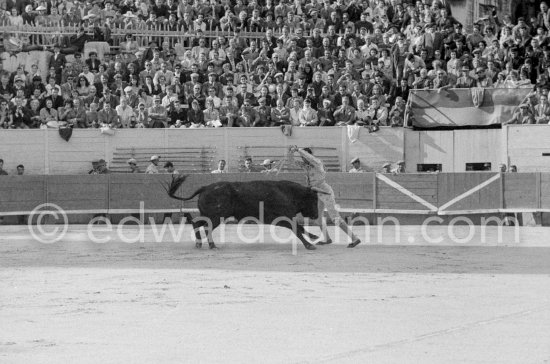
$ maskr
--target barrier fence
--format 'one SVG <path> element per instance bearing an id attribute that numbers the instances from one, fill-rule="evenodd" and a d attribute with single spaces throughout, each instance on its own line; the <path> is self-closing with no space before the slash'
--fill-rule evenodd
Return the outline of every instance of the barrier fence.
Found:
<path id="1" fill-rule="evenodd" d="M 389 174 L 365 173 L 358 174 L 336 173 L 327 173 L 327 180 L 333 187 L 341 212 L 360 213 L 440 215 L 488 214 L 514 212 L 550 212 L 550 173 L 471 173 L 412 174 L 393 175 Z M 196 211 L 196 199 L 184 202 L 168 198 L 163 186 L 171 180 L 171 175 L 111 175 L 68 176 L 3 176 L 0 180 L 0 215 L 19 215 L 28 214 L 40 204 L 55 204 L 69 214 L 112 213 L 128 213 L 187 212 Z M 289 180 L 304 184 L 305 180 L 303 173 L 284 173 L 277 175 L 249 174 L 191 174 L 179 190 L 181 195 L 188 196 L 200 187 L 218 181 Z"/>
<path id="2" fill-rule="evenodd" d="M 248 40 L 255 39 L 260 39 L 265 37 L 265 31 L 247 31 L 236 33 L 233 31 L 222 30 L 218 28 L 212 29 L 208 28 L 200 33 L 183 29 L 181 26 L 172 26 L 168 24 L 147 25 L 134 27 L 126 27 L 120 24 L 115 24 L 110 27 L 109 40 L 112 40 L 112 46 L 119 47 L 121 42 L 124 42 L 127 34 L 132 34 L 135 40 L 140 47 L 147 47 L 151 41 L 168 41 L 172 48 L 176 44 L 180 44 L 184 47 L 190 47 L 193 40 L 200 38 L 206 38 L 208 46 L 212 40 L 221 36 L 228 38 L 236 36 L 244 38 Z M 61 41 L 63 37 L 69 37 L 76 34 L 81 25 L 77 24 L 56 25 L 52 24 L 44 26 L 25 25 L 21 26 L 4 25 L 0 24 L 0 33 L 5 34 L 16 34 L 29 38 L 31 44 L 50 45 Z M 86 31 L 88 35 L 92 36 L 94 32 L 92 27 L 86 27 Z M 282 34 L 280 30 L 274 29 L 273 36 L 278 37 Z M 304 30 L 304 36 L 309 38 L 311 31 Z M 343 35 L 341 31 L 338 35 Z"/>

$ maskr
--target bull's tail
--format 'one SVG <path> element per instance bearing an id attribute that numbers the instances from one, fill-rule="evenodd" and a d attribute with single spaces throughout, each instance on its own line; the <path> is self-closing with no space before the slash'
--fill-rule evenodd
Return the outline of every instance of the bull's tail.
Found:
<path id="1" fill-rule="evenodd" d="M 192 195 L 188 197 L 184 197 L 176 196 L 176 193 L 181 186 L 185 181 L 187 177 L 187 175 L 181 175 L 179 176 L 173 175 L 172 181 L 165 188 L 167 192 L 170 197 L 179 200 L 186 201 L 191 199 L 202 192 L 204 188 L 205 187 L 202 187 L 195 191 Z"/>

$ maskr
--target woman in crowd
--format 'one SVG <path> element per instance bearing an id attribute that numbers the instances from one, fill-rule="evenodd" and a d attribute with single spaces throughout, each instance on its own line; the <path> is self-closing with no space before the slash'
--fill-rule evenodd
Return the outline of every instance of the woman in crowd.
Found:
<path id="1" fill-rule="evenodd" d="M 207 99 L 206 97 L 206 108 L 203 112 L 205 125 L 211 127 L 217 127 L 221 126 L 220 116 L 219 111 L 214 108 L 214 102 L 212 98 L 208 97 Z"/>
<path id="2" fill-rule="evenodd" d="M 40 111 L 40 118 L 42 123 L 46 124 L 51 123 L 56 124 L 59 119 L 57 110 L 53 109 L 53 104 L 51 99 L 47 99 L 45 105 Z"/>
<path id="3" fill-rule="evenodd" d="M 78 80 L 78 85 L 76 90 L 80 96 L 84 97 L 88 96 L 90 89 L 90 84 L 87 78 L 83 76 L 80 76 Z"/>

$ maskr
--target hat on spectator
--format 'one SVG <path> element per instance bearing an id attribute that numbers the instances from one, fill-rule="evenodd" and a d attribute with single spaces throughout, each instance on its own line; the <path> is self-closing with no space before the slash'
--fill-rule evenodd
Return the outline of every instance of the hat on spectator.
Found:
<path id="1" fill-rule="evenodd" d="M 137 163 L 136 159 L 132 158 L 131 158 L 126 162 L 129 164 L 137 164 Z"/>
<path id="2" fill-rule="evenodd" d="M 485 71 L 485 68 L 483 67 L 477 67 L 476 70 L 476 72 L 481 72 Z"/>
<path id="3" fill-rule="evenodd" d="M 284 77 L 284 75 L 283 74 L 279 72 L 280 73 L 276 73 L 274 77 L 276 78 L 279 77 Z"/>
<path id="4" fill-rule="evenodd" d="M 468 66 L 467 65 L 463 65 L 461 68 L 462 71 L 469 71 L 470 70 Z"/>
<path id="5" fill-rule="evenodd" d="M 154 95 L 153 100 L 160 100 L 161 99 L 160 95 L 156 94 L 158 95 Z"/>
<path id="6" fill-rule="evenodd" d="M 382 167 L 383 168 L 389 167 L 392 165 L 389 163 L 384 163 Z"/>
<path id="7" fill-rule="evenodd" d="M 98 164 L 99 165 L 106 165 L 106 161 L 103 159 L 99 159 Z"/>
<path id="8" fill-rule="evenodd" d="M 330 69 L 327 73 L 327 75 L 334 75 L 335 73 L 334 69 Z"/>
<path id="9" fill-rule="evenodd" d="M 258 100 L 258 102 L 266 102 L 266 98 L 264 97 L 260 97 Z"/>
<path id="10" fill-rule="evenodd" d="M 32 79 L 32 81 L 42 81 L 41 76 L 36 75 L 36 77 L 35 75 Z"/>
<path id="11" fill-rule="evenodd" d="M 193 78 L 193 77 L 197 77 L 200 75 L 197 73 L 191 73 L 190 77 Z"/>
<path id="12" fill-rule="evenodd" d="M 124 88 L 124 92 L 130 92 L 134 89 L 130 86 L 128 86 Z"/>
<path id="13" fill-rule="evenodd" d="M 129 11 L 126 12 L 123 16 L 123 17 L 127 17 L 132 18 L 137 17 L 136 15 L 132 13 L 133 12 L 129 10 Z"/>
<path id="14" fill-rule="evenodd" d="M 527 108 L 530 106 L 526 103 L 522 103 L 521 105 L 520 103 L 520 108 Z"/>
<path id="15" fill-rule="evenodd" d="M 38 11 L 44 11 L 48 9 L 42 5 L 39 6 L 35 9 Z"/>
<path id="16" fill-rule="evenodd" d="M 207 75 L 209 76 L 213 76 L 217 77 L 217 74 L 214 72 L 212 72 Z"/>
<path id="17" fill-rule="evenodd" d="M 161 159 L 160 158 L 160 157 L 156 155 L 154 155 L 150 157 L 151 162 L 152 161 Z"/>
<path id="18" fill-rule="evenodd" d="M 395 164 L 400 165 L 402 165 L 406 163 L 402 160 L 400 160 Z"/>
<path id="19" fill-rule="evenodd" d="M 14 77 L 14 82 L 21 81 L 23 81 L 21 77 L 18 75 Z"/>
<path id="20" fill-rule="evenodd" d="M 356 162 L 360 162 L 359 158 L 358 157 L 354 157 L 356 158 L 351 159 L 350 163 L 352 164 Z"/>
<path id="21" fill-rule="evenodd" d="M 264 166 L 273 164 L 273 161 L 270 159 L 265 159 L 262 164 Z"/>

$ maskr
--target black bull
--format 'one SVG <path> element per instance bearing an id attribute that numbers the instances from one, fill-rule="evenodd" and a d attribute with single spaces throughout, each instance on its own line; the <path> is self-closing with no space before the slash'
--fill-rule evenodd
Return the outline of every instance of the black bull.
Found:
<path id="1" fill-rule="evenodd" d="M 175 195 L 188 176 L 178 176 L 173 178 L 167 190 L 169 196 L 175 199 L 186 201 L 199 195 L 198 202 L 199 216 L 192 220 L 193 227 L 196 238 L 196 247 L 202 247 L 201 227 L 205 230 L 210 248 L 216 248 L 212 238 L 212 231 L 222 223 L 232 217 L 239 221 L 248 218 L 258 219 L 263 223 L 284 227 L 292 230 L 308 250 L 312 250 L 316 247 L 305 239 L 304 235 L 312 239 L 319 239 L 316 235 L 306 232 L 302 224 L 298 223 L 294 218 L 300 213 L 304 218 L 317 219 L 319 215 L 318 204 L 318 192 L 291 181 L 265 181 L 235 182 L 217 182 L 200 188 L 188 197 L 180 197 Z"/>

